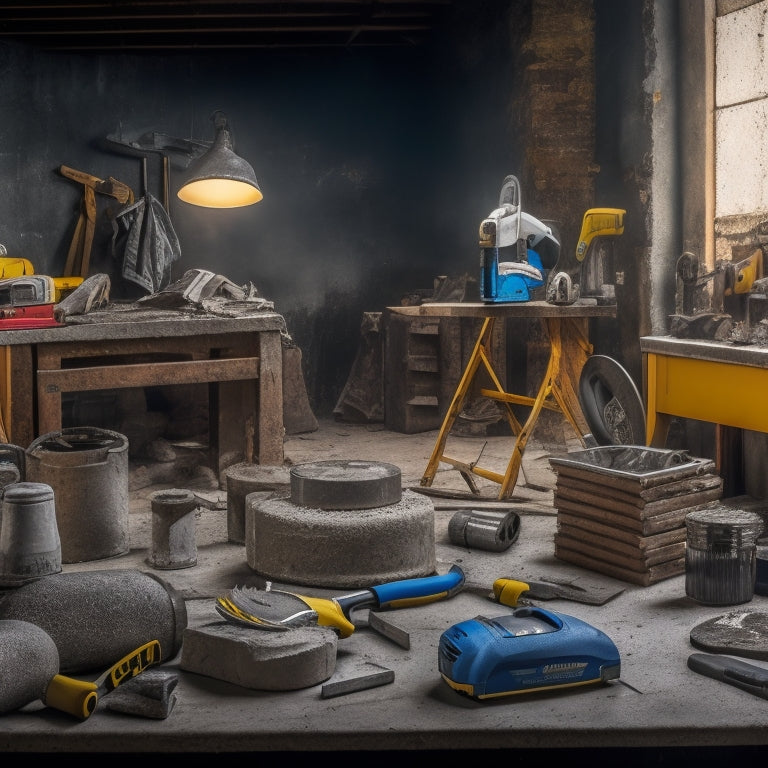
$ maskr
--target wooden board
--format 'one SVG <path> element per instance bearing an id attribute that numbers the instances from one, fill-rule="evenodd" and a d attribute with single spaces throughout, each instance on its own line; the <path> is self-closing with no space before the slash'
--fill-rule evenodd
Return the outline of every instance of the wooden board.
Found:
<path id="1" fill-rule="evenodd" d="M 686 527 L 682 526 L 647 536 L 615 526 L 607 525 L 597 521 L 560 511 L 557 518 L 558 526 L 564 525 L 600 536 L 629 544 L 639 550 L 651 549 L 686 541 L 687 535 Z"/>
<path id="2" fill-rule="evenodd" d="M 649 567 L 645 572 L 637 572 L 609 562 L 590 557 L 578 551 L 571 549 L 555 540 L 555 557 L 564 561 L 625 581 L 642 586 L 648 586 L 681 574 L 685 572 L 685 557 Z"/>
<path id="3" fill-rule="evenodd" d="M 640 569 L 676 558 L 684 556 L 686 544 L 685 540 L 651 548 L 640 548 L 612 538 L 593 534 L 586 531 L 559 524 L 557 534 L 559 540 L 575 548 L 583 547 L 584 551 L 596 553 L 603 552 L 605 559 L 624 564 L 628 567 L 636 566 Z"/>
<path id="4" fill-rule="evenodd" d="M 720 499 L 722 495 L 722 480 L 718 476 L 712 486 L 674 497 L 655 501 L 638 506 L 634 503 L 627 503 L 614 499 L 605 499 L 600 493 L 595 491 L 584 493 L 562 485 L 558 482 L 555 488 L 555 506 L 559 506 L 559 500 L 581 503 L 604 508 L 612 512 L 638 518 L 642 520 L 683 508 L 695 507 L 704 503 Z"/>
<path id="5" fill-rule="evenodd" d="M 640 490 L 635 493 L 624 491 L 608 484 L 602 484 L 569 477 L 557 478 L 557 488 L 566 489 L 574 495 L 579 494 L 600 498 L 606 501 L 610 499 L 623 504 L 644 508 L 647 504 L 667 499 L 684 497 L 693 492 L 705 491 L 717 487 L 722 488 L 723 480 L 719 475 L 711 474 L 705 474 L 700 476 Z M 690 506 L 687 501 L 683 506 Z"/>
<path id="6" fill-rule="evenodd" d="M 696 507 L 688 507 L 642 519 L 637 516 L 632 516 L 613 512 L 603 508 L 573 502 L 563 499 L 559 499 L 555 494 L 555 503 L 558 513 L 562 511 L 619 528 L 645 536 L 652 535 L 679 528 L 685 524 L 685 516 Z"/>
<path id="7" fill-rule="evenodd" d="M 587 539 L 585 534 L 575 538 L 568 535 L 571 531 L 566 529 L 560 529 L 555 535 L 556 543 L 573 550 L 578 551 L 590 557 L 614 564 L 633 571 L 644 572 L 649 568 L 685 555 L 685 542 L 670 545 L 651 552 L 643 553 L 619 542 L 597 537 Z"/>

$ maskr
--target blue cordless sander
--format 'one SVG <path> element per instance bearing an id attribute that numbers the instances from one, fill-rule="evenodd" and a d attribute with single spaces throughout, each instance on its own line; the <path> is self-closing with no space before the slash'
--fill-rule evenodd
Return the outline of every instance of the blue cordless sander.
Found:
<path id="1" fill-rule="evenodd" d="M 457 692 L 478 700 L 509 695 L 607 682 L 620 677 L 620 655 L 613 641 L 603 632 L 583 621 L 571 616 L 532 606 L 518 608 L 513 613 L 493 618 L 481 616 L 453 625 L 441 634 L 438 650 L 438 669 L 445 682 Z"/>

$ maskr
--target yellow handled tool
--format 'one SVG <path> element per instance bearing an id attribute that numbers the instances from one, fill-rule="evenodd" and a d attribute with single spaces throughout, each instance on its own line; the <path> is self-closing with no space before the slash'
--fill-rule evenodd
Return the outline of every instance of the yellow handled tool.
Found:
<path id="1" fill-rule="evenodd" d="M 587 210 L 584 215 L 576 251 L 577 262 L 582 262 L 586 257 L 592 242 L 595 238 L 609 236 L 621 235 L 624 231 L 624 216 L 626 212 L 624 209 L 610 208 L 593 208 Z"/>
<path id="2" fill-rule="evenodd" d="M 43 699 L 45 705 L 68 713 L 82 720 L 87 719 L 95 710 L 99 697 L 107 694 L 124 682 L 138 675 L 148 667 L 161 662 L 161 649 L 159 641 L 152 640 L 126 655 L 94 681 L 85 681 L 58 674 L 53 677 L 49 683 Z"/>
<path id="3" fill-rule="evenodd" d="M 495 601 L 503 605 L 514 607 L 518 606 L 518 601 L 522 594 L 528 592 L 529 588 L 529 584 L 522 581 L 505 578 L 499 578 L 493 582 L 493 596 Z"/>

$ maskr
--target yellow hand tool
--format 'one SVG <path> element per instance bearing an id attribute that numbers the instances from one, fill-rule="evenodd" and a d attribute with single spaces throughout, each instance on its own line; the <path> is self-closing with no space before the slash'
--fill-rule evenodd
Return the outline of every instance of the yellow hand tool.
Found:
<path id="1" fill-rule="evenodd" d="M 148 667 L 159 663 L 162 657 L 160 643 L 156 640 L 152 640 L 134 650 L 121 659 L 94 681 L 85 681 L 58 674 L 53 677 L 49 683 L 43 699 L 45 705 L 72 715 L 82 720 L 86 719 L 93 713 L 100 697 L 112 691 L 124 682 L 137 676 Z"/>

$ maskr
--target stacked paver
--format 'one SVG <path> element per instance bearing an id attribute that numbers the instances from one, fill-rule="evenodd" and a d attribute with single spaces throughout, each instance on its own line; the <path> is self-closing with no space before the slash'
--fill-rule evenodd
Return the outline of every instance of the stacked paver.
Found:
<path id="1" fill-rule="evenodd" d="M 723 485 L 712 460 L 690 457 L 687 452 L 634 446 L 607 446 L 550 457 L 550 462 L 557 476 L 554 501 L 557 512 L 557 530 L 555 536 L 555 556 L 559 559 L 632 583 L 647 586 L 685 572 L 686 515 L 698 507 L 721 498 Z"/>

